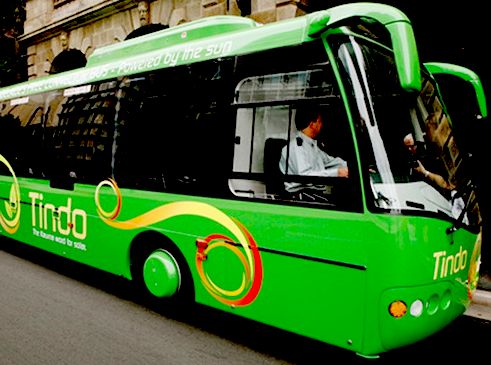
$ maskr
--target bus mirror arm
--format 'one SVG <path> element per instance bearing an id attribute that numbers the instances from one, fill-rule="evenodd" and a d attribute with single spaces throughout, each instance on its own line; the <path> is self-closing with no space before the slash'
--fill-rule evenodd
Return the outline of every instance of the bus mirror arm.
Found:
<path id="1" fill-rule="evenodd" d="M 410 23 L 405 21 L 399 21 L 385 25 L 390 33 L 395 56 L 396 66 L 401 87 L 408 92 L 419 92 L 422 86 L 421 81 L 421 73 L 417 48 L 415 39 L 412 27 Z"/>
<path id="2" fill-rule="evenodd" d="M 462 66 L 448 63 L 434 62 L 426 62 L 424 65 L 429 72 L 434 76 L 440 74 L 453 75 L 451 76 L 457 77 L 469 83 L 475 92 L 476 102 L 479 109 L 480 115 L 475 117 L 478 119 L 486 118 L 488 114 L 487 109 L 486 97 L 482 83 L 478 75 L 473 71 Z"/>
<path id="3" fill-rule="evenodd" d="M 316 36 L 338 23 L 344 22 L 350 18 L 356 17 L 360 18 L 367 17 L 375 20 L 381 23 L 388 31 L 390 35 L 395 57 L 396 65 L 401 87 L 408 92 L 419 92 L 422 86 L 421 81 L 421 74 L 419 58 L 413 29 L 411 23 L 405 14 L 398 9 L 385 4 L 363 3 L 353 3 L 351 4 L 343 4 L 330 9 L 313 14 L 308 18 L 307 33 L 310 37 Z"/>

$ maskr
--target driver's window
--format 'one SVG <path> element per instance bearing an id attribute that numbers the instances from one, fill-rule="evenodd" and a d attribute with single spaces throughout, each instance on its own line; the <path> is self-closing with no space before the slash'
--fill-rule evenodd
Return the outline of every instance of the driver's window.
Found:
<path id="1" fill-rule="evenodd" d="M 353 144 L 348 122 L 332 71 L 329 66 L 318 65 L 294 70 L 288 69 L 282 72 L 276 68 L 274 73 L 246 74 L 237 83 L 234 103 L 237 107 L 233 169 L 233 174 L 229 181 L 229 186 L 232 193 L 238 197 L 283 202 L 320 205 L 333 208 L 352 209 L 358 202 L 359 195 L 353 194 L 353 182 L 357 179 L 350 179 L 349 167 L 356 176 Z"/>

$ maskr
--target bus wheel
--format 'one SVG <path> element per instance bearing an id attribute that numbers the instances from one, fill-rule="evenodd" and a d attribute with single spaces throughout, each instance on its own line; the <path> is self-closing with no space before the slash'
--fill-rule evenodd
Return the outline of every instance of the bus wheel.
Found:
<path id="1" fill-rule="evenodd" d="M 174 258 L 168 251 L 161 249 L 157 249 L 148 256 L 145 261 L 143 267 L 143 280 L 148 291 L 156 297 L 161 298 L 172 297 L 178 290 L 181 280 L 181 276 L 177 262 Z"/>
<path id="2" fill-rule="evenodd" d="M 169 240 L 163 237 L 152 234 L 143 234 L 134 241 L 132 246 L 131 259 L 131 267 L 132 275 L 138 291 L 142 295 L 142 299 L 147 299 L 155 303 L 162 301 L 168 304 L 173 304 L 177 302 L 181 305 L 185 303 L 194 301 L 194 288 L 191 273 L 184 257 L 178 248 Z"/>

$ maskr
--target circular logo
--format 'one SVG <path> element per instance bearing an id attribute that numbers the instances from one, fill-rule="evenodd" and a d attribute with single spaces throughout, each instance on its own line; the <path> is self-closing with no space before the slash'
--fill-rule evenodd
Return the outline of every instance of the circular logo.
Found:
<path id="1" fill-rule="evenodd" d="M 8 200 L 4 202 L 4 209 L 0 209 L 0 224 L 5 231 L 11 234 L 13 234 L 18 230 L 20 223 L 21 204 L 20 203 L 20 190 L 18 182 L 15 174 L 12 167 L 6 159 L 0 154 L 0 162 L 4 164 L 7 168 L 12 176 L 12 183 L 10 187 L 10 191 Z"/>

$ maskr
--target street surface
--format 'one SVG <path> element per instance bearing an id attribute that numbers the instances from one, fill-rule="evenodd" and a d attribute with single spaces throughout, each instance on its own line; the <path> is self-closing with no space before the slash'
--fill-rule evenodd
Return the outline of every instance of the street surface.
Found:
<path id="1" fill-rule="evenodd" d="M 458 359 L 483 362 L 489 355 L 489 341 L 491 337 L 491 322 L 476 316 L 463 316 L 448 328 L 420 343 L 385 354 L 380 359 L 367 361 L 350 352 L 243 319 L 231 316 L 200 306 L 194 306 L 183 314 L 156 308 L 137 301 L 127 281 L 60 259 L 30 248 L 17 248 L 0 240 L 0 282 L 1 287 L 0 308 L 0 365 L 64 365 L 110 364 L 160 365 L 273 364 L 392 364 L 410 361 L 432 361 L 449 364 Z"/>

